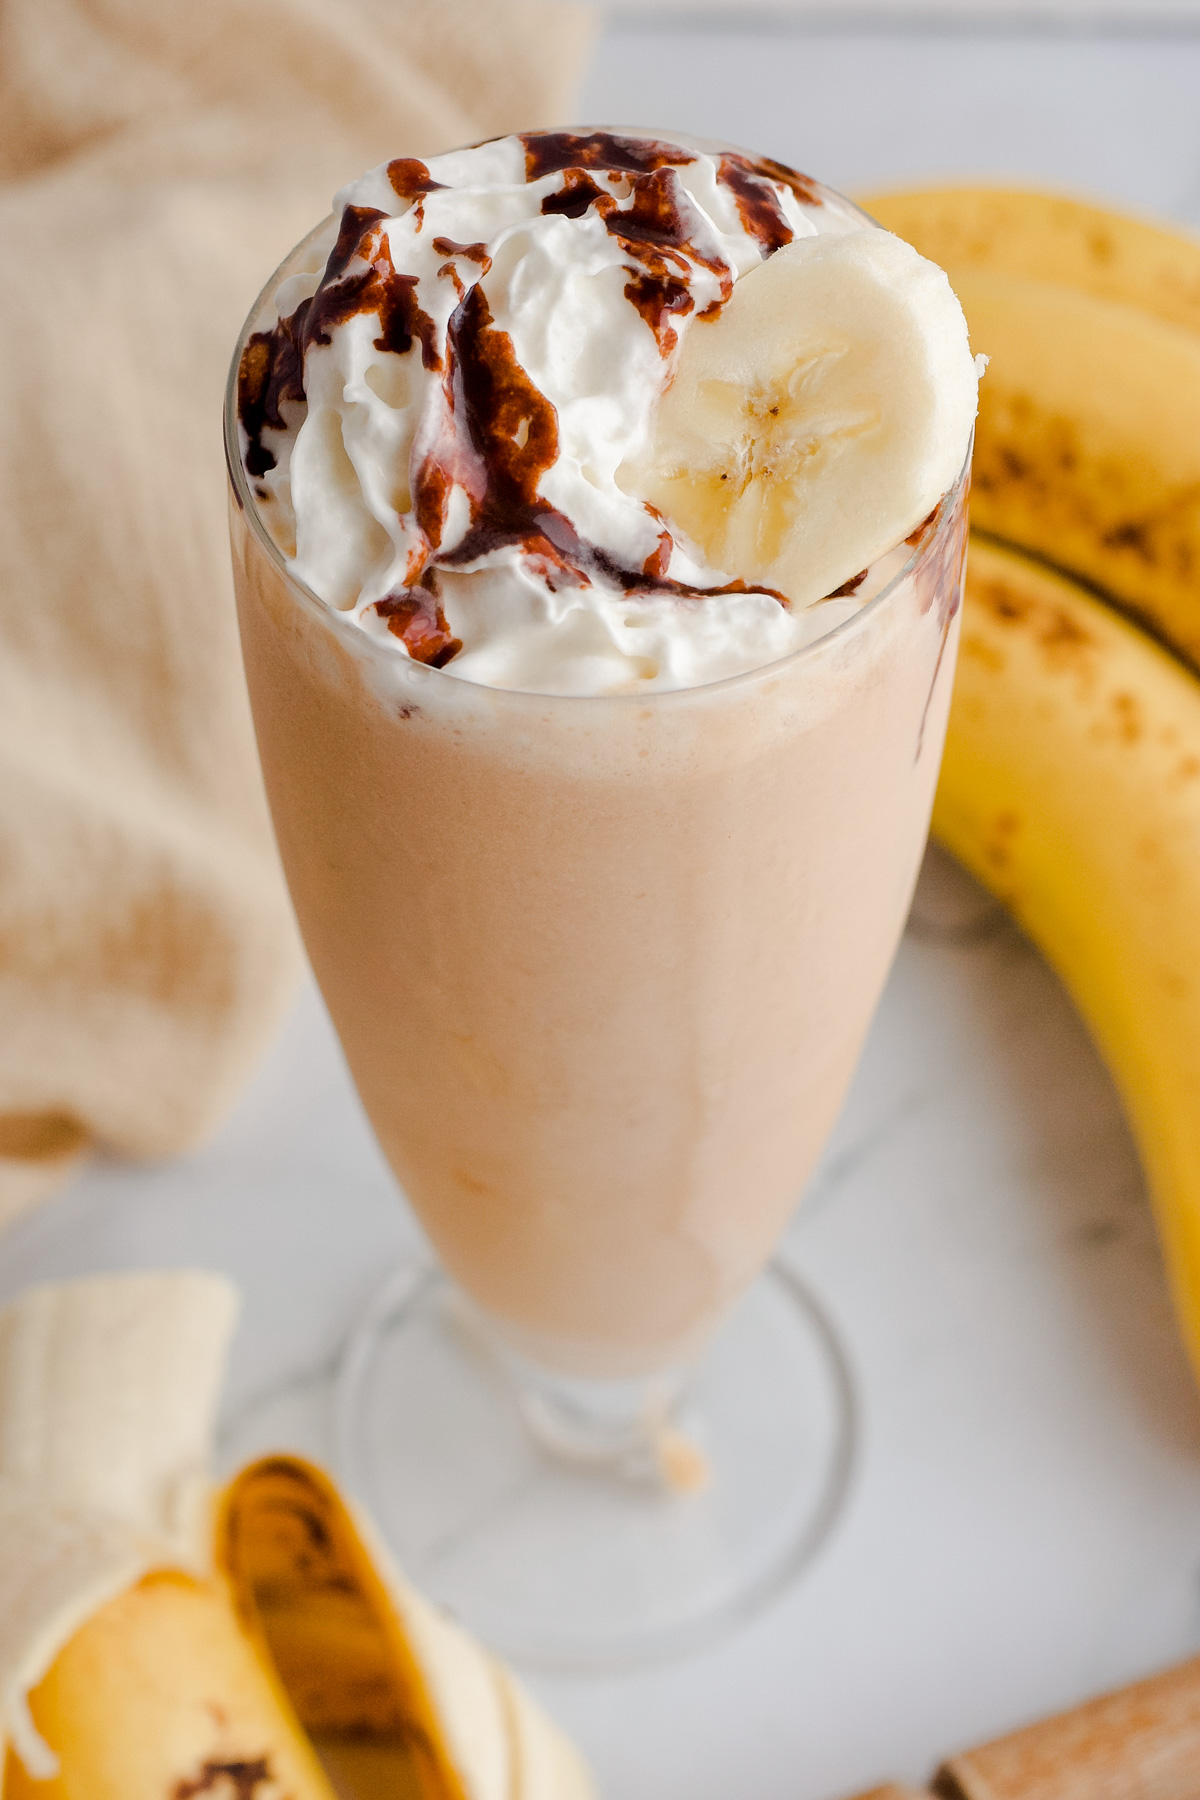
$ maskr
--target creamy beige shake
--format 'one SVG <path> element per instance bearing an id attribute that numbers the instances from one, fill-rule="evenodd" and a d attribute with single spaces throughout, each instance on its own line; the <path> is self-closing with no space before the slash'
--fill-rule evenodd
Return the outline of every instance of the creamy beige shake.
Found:
<path id="1" fill-rule="evenodd" d="M 764 1264 L 839 1108 L 900 933 L 927 830 L 953 674 L 964 534 L 962 468 L 973 414 L 974 373 L 957 309 L 931 327 L 960 386 L 907 456 L 928 466 L 892 506 L 874 504 L 869 449 L 891 415 L 862 394 L 805 385 L 760 361 L 734 384 L 753 451 L 795 404 L 810 413 L 769 469 L 699 419 L 709 458 L 663 448 L 689 387 L 725 406 L 713 345 L 774 259 L 841 257 L 896 244 L 832 195 L 777 165 L 661 141 L 592 133 L 517 138 L 365 176 L 272 283 L 242 345 L 231 520 L 246 670 L 275 827 L 308 951 L 375 1132 L 447 1268 L 514 1346 L 548 1367 L 604 1378 L 645 1374 L 685 1356 Z M 865 501 L 843 469 L 833 500 L 813 489 L 804 515 L 822 524 L 816 549 L 781 499 L 821 460 L 821 434 L 867 464 Z M 712 529 L 705 485 L 731 480 L 743 510 Z M 876 484 L 886 499 L 897 483 L 885 447 Z M 856 346 L 810 366 L 852 368 Z"/>

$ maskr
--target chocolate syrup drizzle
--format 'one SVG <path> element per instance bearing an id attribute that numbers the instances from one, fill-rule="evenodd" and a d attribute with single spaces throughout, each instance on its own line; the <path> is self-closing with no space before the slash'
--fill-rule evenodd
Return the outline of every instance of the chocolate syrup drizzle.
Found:
<path id="1" fill-rule="evenodd" d="M 695 153 L 659 140 L 630 138 L 602 131 L 584 134 L 563 131 L 522 134 L 521 139 L 526 151 L 526 181 L 532 183 L 549 174 L 588 169 L 634 174 L 649 173 L 668 166 L 681 167 L 696 161 Z"/>
<path id="2" fill-rule="evenodd" d="M 248 474 L 257 478 L 276 467 L 276 457 L 263 442 L 263 429 L 287 429 L 281 409 L 283 402 L 304 402 L 303 358 L 311 344 L 329 345 L 332 329 L 360 313 L 377 313 L 381 324 L 375 347 L 404 355 L 419 337 L 425 368 L 440 368 L 434 322 L 416 303 L 417 278 L 396 272 L 381 224 L 388 216 L 377 209 L 347 207 L 317 292 L 268 331 L 251 334 L 243 351 L 238 376 L 238 411 L 247 441 L 244 459 Z M 351 275 L 346 272 L 355 259 L 367 266 Z"/>
<path id="3" fill-rule="evenodd" d="M 568 517 L 539 494 L 540 482 L 558 456 L 558 414 L 518 362 L 510 335 L 496 326 L 481 284 L 492 263 L 485 246 L 436 237 L 432 247 L 447 259 L 438 274 L 453 280 L 459 299 L 440 350 L 434 321 L 416 301 L 417 280 L 394 269 L 385 226 L 387 214 L 373 208 L 347 207 L 316 293 L 269 330 L 249 337 L 239 366 L 238 401 L 248 475 L 257 480 L 277 465 L 263 432 L 287 430 L 284 404 L 305 402 L 304 359 L 310 346 L 330 344 L 332 328 L 363 312 L 379 316 L 377 348 L 404 356 L 419 342 L 424 367 L 440 377 L 440 406 L 419 425 L 411 461 L 412 514 L 419 534 L 401 587 L 376 603 L 376 610 L 415 660 L 441 668 L 463 648 L 448 627 L 441 601 L 439 570 L 461 569 L 498 550 L 515 546 L 552 590 L 586 585 L 597 578 L 621 591 L 698 602 L 717 594 L 762 593 L 789 604 L 779 591 L 737 580 L 712 589 L 690 586 L 667 576 L 674 540 L 662 519 L 655 549 L 639 568 L 580 536 Z M 541 213 L 577 218 L 593 210 L 623 250 L 629 279 L 623 291 L 652 331 L 664 359 L 679 341 L 674 321 L 694 310 L 690 279 L 697 266 L 715 276 L 719 294 L 699 316 L 716 314 L 732 294 L 735 275 L 674 172 L 696 156 L 669 143 L 610 134 L 559 132 L 523 135 L 527 182 L 561 173 L 563 184 L 542 200 Z M 806 204 L 820 204 L 820 194 L 806 178 L 771 161 L 729 153 L 720 157 L 717 178 L 732 191 L 743 225 L 767 257 L 793 237 L 773 182 L 786 186 Z M 439 187 L 424 163 L 403 157 L 388 164 L 388 178 L 398 196 L 416 208 Z M 470 524 L 458 543 L 442 548 L 449 497 L 456 486 L 469 498 Z M 621 177 L 603 185 L 594 174 Z"/>
<path id="4" fill-rule="evenodd" d="M 794 232 L 784 213 L 776 189 L 744 155 L 722 155 L 718 168 L 718 179 L 733 193 L 743 227 L 749 235 L 755 238 L 766 257 L 793 240 Z"/>
<path id="5" fill-rule="evenodd" d="M 654 333 L 661 355 L 668 357 L 678 342 L 671 315 L 685 315 L 695 306 L 687 281 L 691 263 L 706 268 L 719 279 L 720 297 L 704 309 L 703 317 L 715 314 L 728 299 L 734 286 L 734 273 L 707 235 L 704 223 L 671 169 L 666 168 L 634 178 L 631 204 L 622 208 L 612 195 L 601 196 L 594 205 L 609 231 L 629 257 L 631 279 L 623 291 Z"/>
<path id="6" fill-rule="evenodd" d="M 443 190 L 445 185 L 434 180 L 425 164 L 415 158 L 397 158 L 387 164 L 387 178 L 400 199 L 411 202 L 431 192 Z"/>

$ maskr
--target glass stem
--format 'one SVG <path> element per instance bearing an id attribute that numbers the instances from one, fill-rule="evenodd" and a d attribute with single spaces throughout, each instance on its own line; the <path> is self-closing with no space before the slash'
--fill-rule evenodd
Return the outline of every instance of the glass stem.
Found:
<path id="1" fill-rule="evenodd" d="M 552 1372 L 525 1359 L 487 1332 L 491 1347 L 509 1379 L 522 1419 L 536 1443 L 556 1459 L 618 1478 L 656 1485 L 675 1493 L 697 1491 L 708 1483 L 708 1461 L 693 1432 L 681 1421 L 691 1370 L 685 1366 L 634 1379 L 606 1380 L 579 1377 Z"/>

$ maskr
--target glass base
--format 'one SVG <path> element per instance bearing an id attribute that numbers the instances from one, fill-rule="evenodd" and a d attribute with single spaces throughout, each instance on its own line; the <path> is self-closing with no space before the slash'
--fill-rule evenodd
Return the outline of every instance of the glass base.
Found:
<path id="1" fill-rule="evenodd" d="M 855 1440 L 851 1383 L 836 1336 L 820 1307 L 792 1271 L 777 1263 L 754 1285 L 680 1387 L 643 1388 L 650 1402 L 634 1435 L 621 1426 L 621 1383 L 595 1390 L 618 1422 L 610 1443 L 597 1439 L 594 1415 L 573 1430 L 570 1383 L 519 1382 L 450 1281 L 429 1267 L 405 1266 L 391 1278 L 349 1340 L 333 1399 L 338 1471 L 375 1519 L 407 1575 L 494 1648 L 530 1667 L 613 1670 L 692 1651 L 765 1602 L 813 1558 L 842 1503 Z"/>

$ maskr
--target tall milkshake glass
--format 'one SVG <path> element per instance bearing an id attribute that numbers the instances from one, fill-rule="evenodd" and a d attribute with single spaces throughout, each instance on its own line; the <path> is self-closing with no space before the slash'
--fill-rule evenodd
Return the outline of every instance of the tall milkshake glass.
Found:
<path id="1" fill-rule="evenodd" d="M 236 372 L 257 308 L 238 347 L 226 410 L 233 559 L 246 672 L 274 828 L 308 953 L 371 1124 L 445 1271 L 402 1270 L 355 1335 L 344 1370 L 340 1440 L 347 1470 L 416 1577 L 508 1652 L 555 1664 L 618 1663 L 687 1647 L 771 1592 L 816 1546 L 846 1477 L 853 1411 L 843 1365 L 821 1309 L 785 1267 L 760 1278 L 839 1110 L 903 925 L 928 828 L 954 669 L 965 538 L 966 473 L 919 532 L 890 582 L 846 622 L 782 660 L 695 688 L 611 695 L 553 695 L 486 687 L 407 658 L 365 635 L 296 580 L 259 513 L 237 443 Z"/>

